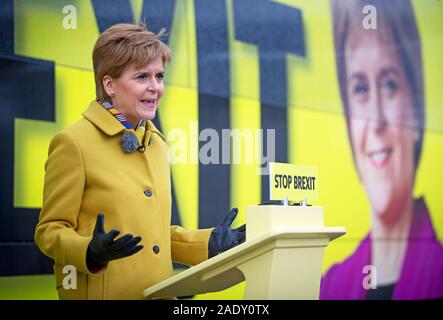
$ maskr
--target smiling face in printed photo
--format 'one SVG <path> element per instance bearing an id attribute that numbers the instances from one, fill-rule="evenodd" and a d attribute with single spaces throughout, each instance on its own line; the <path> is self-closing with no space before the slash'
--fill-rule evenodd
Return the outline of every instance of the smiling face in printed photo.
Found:
<path id="1" fill-rule="evenodd" d="M 139 67 L 133 64 L 129 65 L 119 77 L 114 79 L 109 76 L 105 76 L 103 80 L 103 84 L 106 91 L 112 98 L 112 103 L 115 108 L 119 110 L 135 128 L 139 120 L 151 120 L 155 117 L 159 104 L 160 99 L 163 95 L 164 89 L 163 76 L 164 78 L 164 68 L 162 58 L 158 57 L 146 65 Z"/>
<path id="2" fill-rule="evenodd" d="M 348 41 L 345 56 L 346 62 L 347 96 L 350 117 L 349 124 L 350 137 L 357 169 L 370 201 L 373 213 L 380 217 L 385 221 L 394 221 L 397 217 L 408 196 L 412 196 L 412 191 L 415 167 L 414 162 L 414 148 L 419 136 L 414 118 L 413 96 L 398 52 L 395 48 L 393 39 L 387 32 L 379 31 L 356 31 L 352 38 Z"/>

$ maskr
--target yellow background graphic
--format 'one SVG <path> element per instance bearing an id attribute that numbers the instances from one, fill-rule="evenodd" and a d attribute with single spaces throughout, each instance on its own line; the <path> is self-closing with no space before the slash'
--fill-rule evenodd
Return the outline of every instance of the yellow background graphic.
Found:
<path id="1" fill-rule="evenodd" d="M 321 193 L 317 204 L 324 207 L 326 226 L 344 226 L 348 233 L 327 247 L 323 265 L 324 272 L 333 264 L 341 261 L 353 252 L 370 228 L 370 205 L 355 168 L 340 96 L 336 70 L 330 6 L 327 0 L 282 0 L 274 1 L 302 10 L 307 54 L 305 58 L 288 54 L 286 58 L 287 77 L 288 143 L 283 146 L 276 140 L 276 148 L 288 148 L 288 163 L 317 166 L 321 182 Z M 77 121 L 91 100 L 95 99 L 95 87 L 92 66 L 92 49 L 99 32 L 92 4 L 88 1 L 46 1 L 14 0 L 14 53 L 18 55 L 55 62 L 55 123 L 17 118 L 15 122 L 14 161 L 14 207 L 41 208 L 45 164 L 49 142 L 55 133 Z M 424 78 L 426 119 L 422 154 L 416 177 L 414 196 L 424 196 L 439 240 L 443 243 L 443 172 L 442 167 L 443 141 L 443 5 L 441 1 L 425 0 L 412 0 L 421 40 Z M 166 87 L 159 111 L 163 133 L 167 136 L 171 130 L 180 129 L 187 133 L 188 154 L 195 154 L 198 137 L 189 127 L 198 120 L 198 77 L 197 44 L 194 0 L 177 0 L 174 11 L 172 30 L 168 30 L 170 47 L 173 53 L 172 63 L 166 66 Z M 234 30 L 233 0 L 226 0 L 227 11 L 230 72 L 230 128 L 260 130 L 260 76 L 258 51 L 257 47 L 235 39 Z M 195 163 L 172 165 L 172 174 L 180 220 L 184 228 L 198 228 L 199 184 L 199 165 Z M 261 176 L 257 174 L 260 164 L 231 164 L 230 207 L 239 207 L 239 215 L 234 225 L 239 226 L 246 222 L 246 206 L 261 203 Z M 21 299 L 58 298 L 52 276 L 0 277 L 0 298 Z M 222 292 L 197 296 L 193 299 L 241 299 L 244 283 Z M 64 5 L 73 5 L 77 11 L 77 29 L 63 29 Z M 140 21 L 142 0 L 130 0 L 135 21 Z M 27 294 L 16 289 L 20 286 L 28 286 Z"/>

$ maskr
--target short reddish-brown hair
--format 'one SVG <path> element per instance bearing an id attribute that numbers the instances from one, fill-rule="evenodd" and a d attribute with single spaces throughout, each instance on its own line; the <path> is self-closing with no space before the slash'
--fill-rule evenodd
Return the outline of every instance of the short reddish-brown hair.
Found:
<path id="1" fill-rule="evenodd" d="M 102 81 L 104 76 L 107 75 L 117 79 L 128 66 L 134 64 L 139 67 L 147 64 L 156 58 L 161 57 L 164 64 L 170 62 L 171 58 L 171 51 L 167 45 L 160 40 L 165 32 L 163 28 L 157 35 L 148 30 L 145 24 L 136 25 L 125 23 L 120 23 L 112 26 L 103 32 L 97 40 L 92 53 L 96 90 L 97 100 L 106 101 L 112 101 L 104 89 Z"/>

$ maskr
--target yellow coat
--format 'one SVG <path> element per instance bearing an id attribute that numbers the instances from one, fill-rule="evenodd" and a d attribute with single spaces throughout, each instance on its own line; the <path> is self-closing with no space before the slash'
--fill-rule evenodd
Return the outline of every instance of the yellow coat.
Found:
<path id="1" fill-rule="evenodd" d="M 121 134 L 125 129 L 110 113 L 94 100 L 83 114 L 84 118 L 56 135 L 51 142 L 47 161 L 44 187 L 43 204 L 35 234 L 35 241 L 43 253 L 55 260 L 54 270 L 58 292 L 61 299 L 143 299 L 143 290 L 171 276 L 172 272 L 172 260 L 186 264 L 198 264 L 208 258 L 208 241 L 212 229 L 187 231 L 177 226 L 170 226 L 171 218 L 171 195 L 170 170 L 167 158 L 167 146 L 163 140 L 161 134 L 149 120 L 146 135 L 146 152 L 124 153 L 121 148 Z M 120 229 L 120 235 L 128 233 L 142 237 L 143 249 L 134 255 L 110 262 L 99 273 L 91 274 L 86 265 L 86 254 L 88 245 L 91 239 L 98 212 L 103 212 L 105 217 L 105 232 L 115 228 Z M 68 275 L 62 272 L 65 265 L 75 266 L 77 273 L 77 289 L 64 289 L 62 279 Z M 153 251 L 154 245 L 160 248 L 158 254 Z"/>

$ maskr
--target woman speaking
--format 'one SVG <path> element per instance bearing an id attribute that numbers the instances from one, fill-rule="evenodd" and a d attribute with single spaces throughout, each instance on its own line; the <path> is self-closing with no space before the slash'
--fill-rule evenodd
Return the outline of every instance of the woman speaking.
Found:
<path id="1" fill-rule="evenodd" d="M 35 241 L 43 253 L 55 260 L 54 269 L 59 297 L 63 299 L 143 299 L 143 290 L 171 276 L 173 271 L 172 261 L 193 265 L 199 263 L 244 241 L 245 237 L 245 226 L 233 230 L 230 226 L 237 213 L 237 209 L 232 209 L 222 224 L 210 229 L 188 231 L 178 226 L 171 226 L 171 190 L 170 169 L 167 157 L 167 146 L 162 135 L 150 121 L 155 117 L 164 89 L 164 65 L 171 60 L 170 50 L 160 39 L 162 32 L 157 35 L 149 31 L 143 25 L 117 24 L 106 30 L 98 39 L 93 50 L 93 62 L 97 99 L 92 101 L 78 122 L 57 134 L 50 143 L 44 186 L 43 205 L 35 234 Z M 73 265 L 77 271 L 77 285 L 75 289 L 63 286 L 64 267 Z"/>

